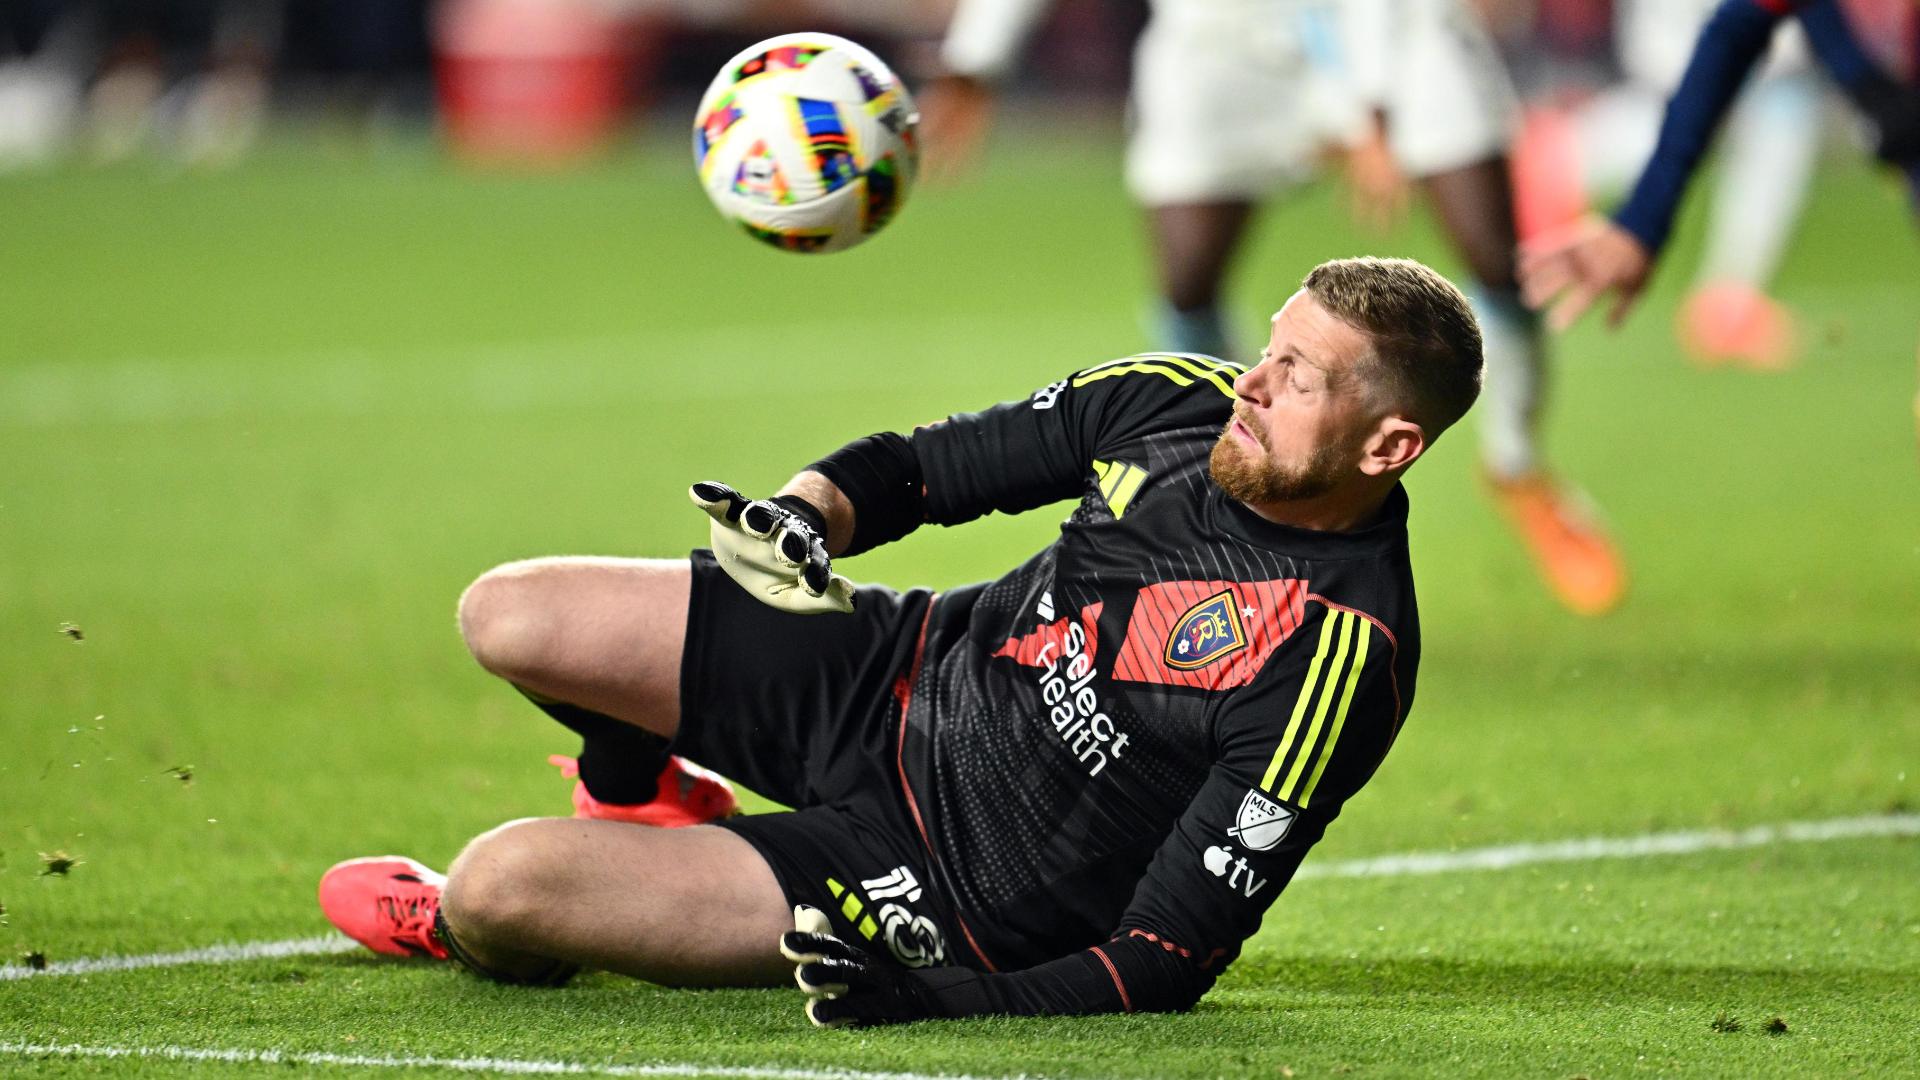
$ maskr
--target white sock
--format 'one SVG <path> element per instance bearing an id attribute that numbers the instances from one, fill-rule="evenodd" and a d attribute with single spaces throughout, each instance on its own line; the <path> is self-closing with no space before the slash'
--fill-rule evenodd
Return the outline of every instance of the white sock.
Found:
<path id="1" fill-rule="evenodd" d="M 1481 327 L 1485 360 L 1485 378 L 1477 409 L 1482 462 L 1495 479 L 1512 479 L 1535 469 L 1538 464 L 1537 430 L 1546 388 L 1545 356 L 1537 314 L 1523 305 L 1515 291 L 1478 288 L 1471 291 L 1470 298 Z"/>
<path id="2" fill-rule="evenodd" d="M 1802 210 L 1819 149 L 1822 95 L 1813 73 L 1802 72 L 1762 78 L 1753 84 L 1733 114 L 1724 140 L 1705 251 L 1696 276 L 1698 282 L 1735 280 L 1761 289 L 1771 279 Z"/>
<path id="3" fill-rule="evenodd" d="M 1602 91 L 1573 115 L 1579 151 L 1582 180 L 1588 192 L 1608 201 L 1626 194 L 1655 147 L 1665 104 L 1665 97 L 1637 83 L 1626 82 Z"/>

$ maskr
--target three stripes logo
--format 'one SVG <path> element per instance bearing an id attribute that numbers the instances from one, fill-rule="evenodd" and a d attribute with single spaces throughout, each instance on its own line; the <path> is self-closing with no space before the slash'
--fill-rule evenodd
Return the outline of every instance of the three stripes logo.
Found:
<path id="1" fill-rule="evenodd" d="M 1093 465 L 1101 494 L 1114 518 L 1123 516 L 1142 486 L 1148 475 L 1145 469 L 1127 462 L 1096 460 Z"/>
<path id="2" fill-rule="evenodd" d="M 1332 609 L 1323 620 L 1318 644 L 1283 737 L 1259 786 L 1279 800 L 1303 808 L 1307 806 L 1332 754 L 1351 707 L 1368 654 L 1372 628 L 1368 620 L 1354 612 Z"/>

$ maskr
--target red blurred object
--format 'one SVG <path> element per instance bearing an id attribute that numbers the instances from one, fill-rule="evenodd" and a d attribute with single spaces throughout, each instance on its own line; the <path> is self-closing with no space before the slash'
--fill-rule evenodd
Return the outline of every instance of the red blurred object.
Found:
<path id="1" fill-rule="evenodd" d="M 621 28 L 601 4 L 586 0 L 443 0 L 436 12 L 433 29 L 437 82 L 444 122 L 453 150 L 466 159 L 488 163 L 560 165 L 591 155 L 604 145 L 622 116 L 625 57 Z"/>
<path id="2" fill-rule="evenodd" d="M 1571 120 L 1564 111 L 1546 106 L 1528 108 L 1510 155 L 1517 235 L 1524 246 L 1558 235 L 1582 220 L 1591 208 L 1582 175 L 1578 139 Z"/>
<path id="3" fill-rule="evenodd" d="M 1910 80 L 1920 77 L 1920 8 L 1910 0 L 1842 0 L 1841 5 L 1848 22 L 1869 54 L 1898 78 Z"/>

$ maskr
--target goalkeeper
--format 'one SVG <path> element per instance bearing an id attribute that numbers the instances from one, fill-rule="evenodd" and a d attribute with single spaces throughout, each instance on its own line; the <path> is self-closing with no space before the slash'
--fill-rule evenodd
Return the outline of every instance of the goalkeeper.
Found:
<path id="1" fill-rule="evenodd" d="M 1412 705 L 1420 647 L 1401 476 L 1476 399 L 1483 365 L 1480 332 L 1460 291 L 1417 262 L 1363 258 L 1321 264 L 1273 319 L 1270 341 L 1251 370 L 1194 355 L 1146 354 L 1084 369 L 1016 402 L 854 442 L 804 470 L 771 500 L 751 501 L 718 482 L 694 484 L 692 498 L 710 517 L 711 548 L 684 560 L 561 558 L 514 563 L 484 574 L 461 599 L 461 630 L 479 662 L 582 736 L 574 817 L 512 821 L 471 841 L 444 878 L 411 859 L 380 857 L 340 863 L 321 880 L 320 902 L 335 925 L 378 952 L 455 959 L 483 977 L 552 985 L 585 967 L 676 985 L 771 985 L 798 977 L 812 1021 L 831 1026 L 984 1015 L 1187 1010 L 1211 987 L 1338 813 L 1378 767 Z M 1021 511 L 1076 498 L 1057 540 L 997 580 L 936 594 L 851 585 L 834 561 L 901 539 L 918 527 Z M 795 809 L 736 817 L 731 791 L 705 765 Z"/>

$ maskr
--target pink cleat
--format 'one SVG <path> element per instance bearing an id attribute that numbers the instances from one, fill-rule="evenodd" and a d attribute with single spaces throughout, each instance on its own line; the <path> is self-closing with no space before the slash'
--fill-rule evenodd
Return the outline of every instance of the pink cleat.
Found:
<path id="1" fill-rule="evenodd" d="M 677 756 L 670 756 L 658 779 L 658 793 L 652 801 L 639 804 L 613 804 L 596 800 L 578 778 L 578 759 L 562 755 L 551 755 L 547 761 L 560 769 L 564 777 L 576 780 L 572 796 L 575 818 L 617 821 L 669 828 L 702 824 L 738 814 L 740 809 L 731 785 L 719 775 Z"/>
<path id="2" fill-rule="evenodd" d="M 1779 371 L 1791 365 L 1799 352 L 1793 316 L 1784 306 L 1748 284 L 1722 280 L 1699 287 L 1690 294 L 1676 318 L 1678 337 L 1694 361 L 1703 366 L 1729 363 L 1760 371 Z"/>
<path id="3" fill-rule="evenodd" d="M 321 908 L 331 923 L 343 933 L 377 953 L 396 956 L 447 959 L 449 952 L 433 930 L 446 877 L 411 859 L 397 856 L 355 858 L 336 864 L 323 875 L 318 891 Z"/>

